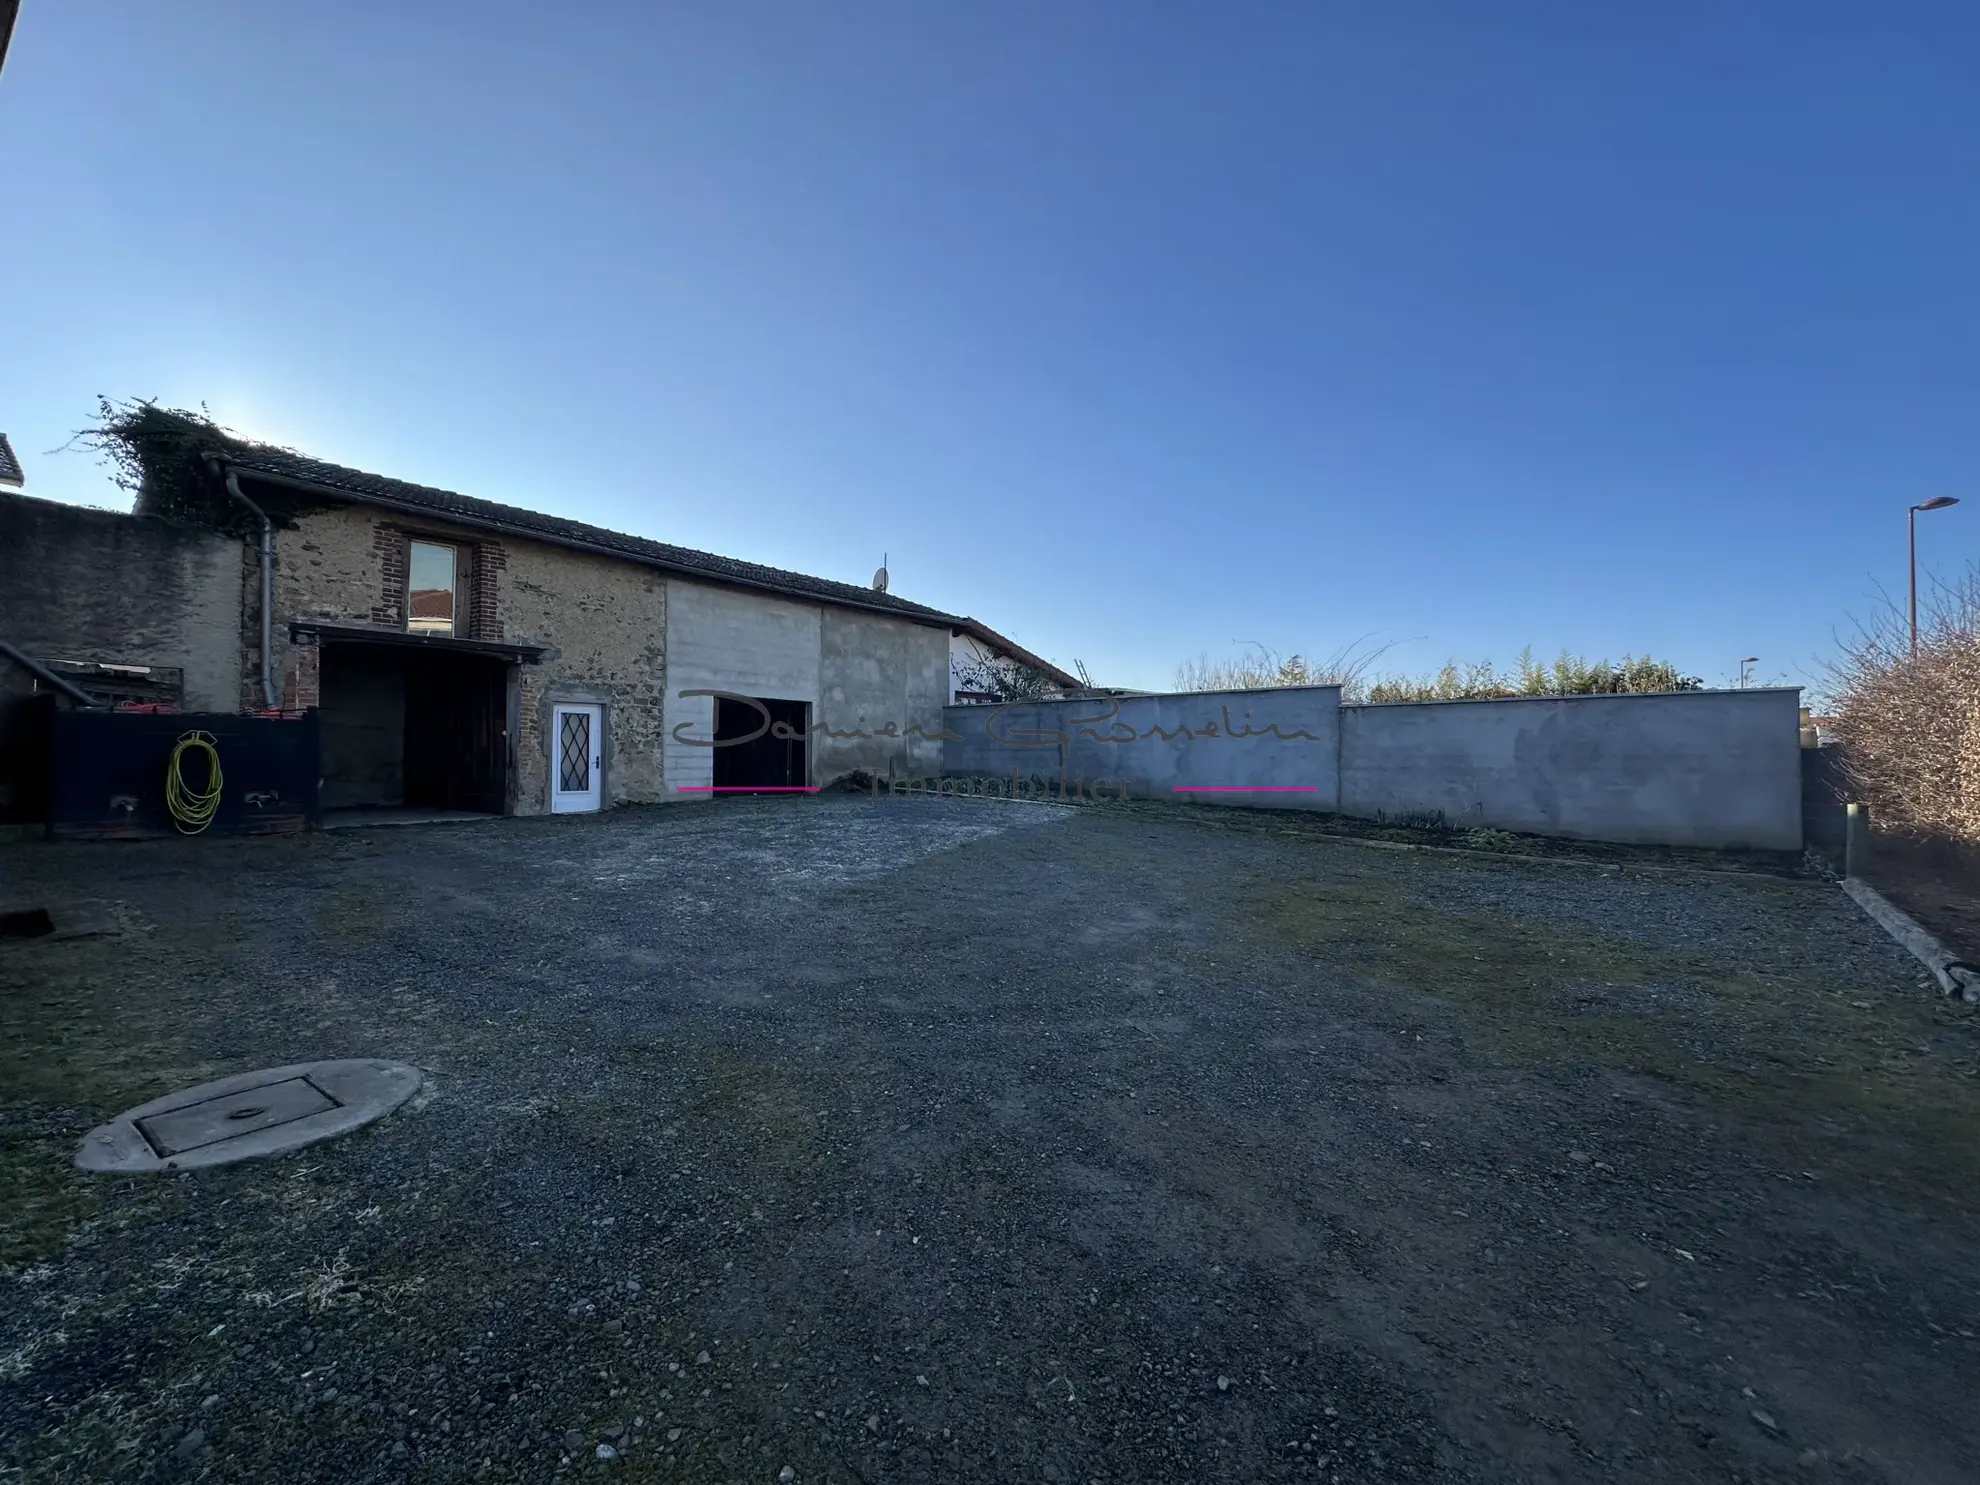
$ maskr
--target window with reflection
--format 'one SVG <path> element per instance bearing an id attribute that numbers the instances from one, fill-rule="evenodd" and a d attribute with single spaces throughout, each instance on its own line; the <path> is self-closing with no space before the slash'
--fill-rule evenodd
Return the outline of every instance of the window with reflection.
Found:
<path id="1" fill-rule="evenodd" d="M 455 635 L 458 609 L 457 549 L 450 545 L 413 539 L 409 544 L 407 626 L 411 632 Z"/>

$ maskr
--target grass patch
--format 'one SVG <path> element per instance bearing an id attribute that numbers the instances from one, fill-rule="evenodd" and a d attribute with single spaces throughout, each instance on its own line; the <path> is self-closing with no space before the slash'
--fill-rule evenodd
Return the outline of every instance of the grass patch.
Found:
<path id="1" fill-rule="evenodd" d="M 316 908 L 317 931 L 327 942 L 348 946 L 373 944 L 380 941 L 397 921 L 401 913 L 402 900 L 391 884 L 373 881 L 338 885 L 322 893 Z"/>
<path id="2" fill-rule="evenodd" d="M 1497 1056 L 1519 1064 L 1599 1067 L 1678 1084 L 1740 1117 L 1793 1133 L 1802 1153 L 1832 1161 L 1838 1131 L 1882 1175 L 1903 1173 L 1935 1189 L 1971 1188 L 1980 1178 L 1980 1041 L 1974 1020 L 1926 993 L 1899 999 L 1818 964 L 1758 968 L 1707 948 L 1666 948 L 1554 925 L 1508 912 L 1440 912 L 1394 877 L 1368 872 L 1295 883 L 1264 878 L 1248 883 L 1241 922 L 1282 948 L 1323 960 L 1356 983 L 1427 997 L 1457 1010 Z"/>
<path id="3" fill-rule="evenodd" d="M 99 1212 L 98 1194 L 68 1164 L 72 1150 L 57 1139 L 9 1128 L 0 1138 L 0 1276 L 58 1253 L 69 1231 Z M 10 1108 L 5 1115 L 11 1125 L 14 1116 Z"/>
<path id="4" fill-rule="evenodd" d="M 701 1049 L 689 1064 L 679 1107 L 685 1117 L 718 1128 L 721 1134 L 749 1145 L 750 1157 L 764 1175 L 789 1180 L 803 1176 L 822 1161 L 825 1144 L 819 1110 L 831 1104 L 821 1104 L 808 1078 L 795 1077 L 790 1069 L 721 1045 Z"/>
<path id="5" fill-rule="evenodd" d="M 842 1108 L 848 1095 L 839 1087 L 821 1087 L 814 1067 L 769 1060 L 723 1044 L 630 1043 L 612 1047 L 605 1057 L 616 1075 L 585 1103 L 562 1110 L 579 1139 L 603 1149 L 623 1145 L 627 1129 L 649 1129 L 670 1118 L 693 1128 L 676 1141 L 670 1129 L 664 1144 L 725 1149 L 752 1171 L 752 1179 L 765 1190 L 804 1184 L 828 1158 L 833 1109 Z"/>
<path id="6" fill-rule="evenodd" d="M 1184 821 L 1206 829 L 1305 840 L 1351 839 L 1557 860 L 1594 861 L 1626 868 L 1632 865 L 1662 870 L 1690 869 L 1812 880 L 1824 878 L 1822 864 L 1805 854 L 1759 850 L 1730 850 L 1621 844 L 1521 833 L 1494 827 L 1451 825 L 1439 814 L 1416 814 L 1374 819 L 1312 811 L 1187 804 L 1151 798 L 1106 803 L 1106 815 Z"/>
<path id="7" fill-rule="evenodd" d="M 0 1274 L 55 1255 L 75 1229 L 115 1211 L 126 1218 L 163 1200 L 156 1186 L 137 1197 L 122 1183 L 76 1171 L 71 1162 L 76 1145 L 89 1128 L 137 1104 L 212 1075 L 210 1066 L 185 1057 L 183 1048 L 148 1029 L 157 1022 L 156 1007 L 138 1007 L 128 966 L 100 942 L 35 944 L 13 949 L 0 962 L 0 1179 Z"/>

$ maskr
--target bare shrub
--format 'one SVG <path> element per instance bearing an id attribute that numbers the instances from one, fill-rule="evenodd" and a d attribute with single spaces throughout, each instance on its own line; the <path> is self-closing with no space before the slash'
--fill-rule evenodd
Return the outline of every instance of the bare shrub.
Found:
<path id="1" fill-rule="evenodd" d="M 1062 691 L 1061 684 L 1046 672 L 1012 658 L 979 655 L 955 667 L 954 680 L 959 690 L 976 695 L 992 697 L 996 702 L 1015 702 L 1059 696 Z"/>
<path id="2" fill-rule="evenodd" d="M 1178 689 L 1187 691 L 1238 690 L 1297 685 L 1340 684 L 1344 703 L 1483 699 L 1574 694 L 1685 691 L 1702 689 L 1702 681 L 1650 656 L 1625 655 L 1621 663 L 1584 659 L 1564 651 L 1553 663 L 1533 661 L 1530 647 L 1519 654 L 1514 671 L 1500 673 L 1489 660 L 1460 665 L 1453 660 L 1428 676 L 1376 675 L 1375 664 L 1393 645 L 1362 652 L 1363 639 L 1314 664 L 1297 654 L 1285 657 L 1258 644 L 1257 652 L 1214 664 L 1207 656 L 1178 668 Z"/>
<path id="3" fill-rule="evenodd" d="M 1980 841 L 1980 567 L 1952 584 L 1934 585 L 1924 597 L 1916 651 L 1911 648 L 1907 613 L 1889 599 L 1840 646 L 1840 656 L 1829 665 L 1828 685 L 1848 778 L 1883 827 L 1968 842 Z"/>

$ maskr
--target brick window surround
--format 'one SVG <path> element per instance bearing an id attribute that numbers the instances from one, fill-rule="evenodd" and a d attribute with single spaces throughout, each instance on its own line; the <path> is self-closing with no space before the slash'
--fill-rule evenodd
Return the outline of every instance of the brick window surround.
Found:
<path id="1" fill-rule="evenodd" d="M 460 534 L 380 521 L 374 528 L 374 547 L 378 555 L 382 588 L 370 614 L 371 622 L 385 627 L 404 628 L 407 621 L 410 541 L 417 539 L 453 546 L 459 555 L 456 568 L 462 591 L 457 590 L 456 632 L 459 637 L 498 641 L 505 638 L 499 603 L 500 574 L 506 569 L 506 552 L 499 541 L 464 539 Z"/>

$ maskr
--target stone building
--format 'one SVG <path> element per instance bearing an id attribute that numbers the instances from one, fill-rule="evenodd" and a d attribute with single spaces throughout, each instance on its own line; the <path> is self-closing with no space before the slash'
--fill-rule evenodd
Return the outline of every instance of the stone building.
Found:
<path id="1" fill-rule="evenodd" d="M 184 709 L 318 711 L 323 808 L 537 814 L 708 796 L 719 789 L 819 787 L 856 770 L 900 778 L 940 773 L 942 706 L 951 699 L 951 641 L 976 623 L 878 591 L 728 559 L 359 471 L 180 425 L 150 449 L 133 514 L 86 510 L 0 493 L 0 638 L 87 684 L 106 664 L 157 675 Z"/>

